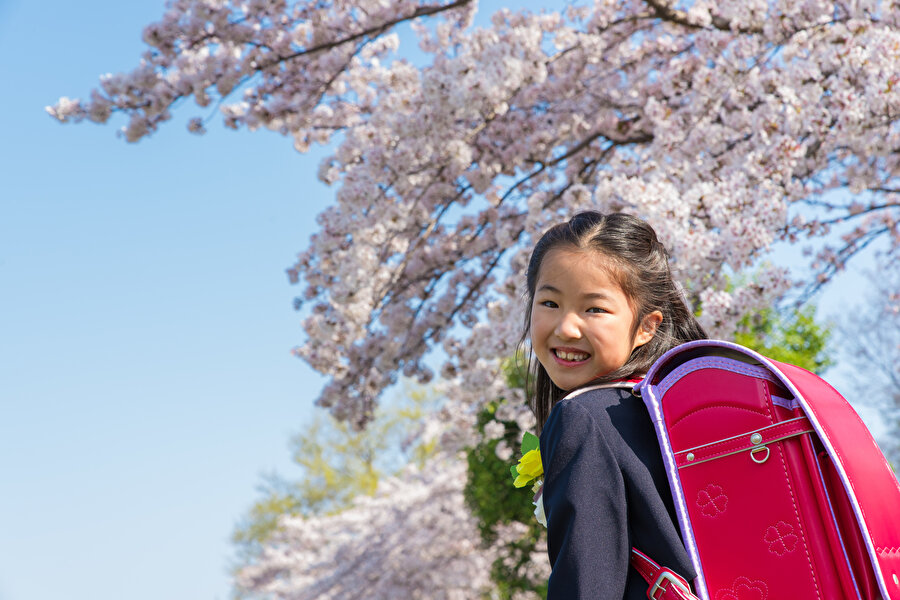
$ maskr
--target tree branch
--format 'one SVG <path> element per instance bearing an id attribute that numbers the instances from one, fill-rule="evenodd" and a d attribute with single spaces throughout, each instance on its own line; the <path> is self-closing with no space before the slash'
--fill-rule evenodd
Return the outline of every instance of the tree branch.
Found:
<path id="1" fill-rule="evenodd" d="M 675 23 L 688 28 L 695 29 L 705 29 L 705 26 L 691 20 L 686 12 L 669 6 L 663 0 L 644 0 L 653 10 L 656 16 L 663 20 Z M 762 29 L 758 27 L 753 28 L 739 27 L 733 29 L 731 22 L 716 15 L 711 15 L 713 27 L 720 30 L 729 32 L 749 34 L 758 34 L 762 33 Z"/>
<path id="2" fill-rule="evenodd" d="M 327 50 L 373 35 L 379 35 L 401 23 L 421 17 L 428 16 L 470 4 L 473 0 L 458 0 L 446 5 L 431 5 L 418 7 L 412 14 L 385 22 L 340 39 L 322 43 L 279 58 L 279 62 Z"/>

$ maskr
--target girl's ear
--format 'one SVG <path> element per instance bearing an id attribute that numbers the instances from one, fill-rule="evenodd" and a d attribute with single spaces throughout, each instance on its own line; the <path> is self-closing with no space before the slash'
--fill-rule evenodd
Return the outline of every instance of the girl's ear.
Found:
<path id="1" fill-rule="evenodd" d="M 657 329 L 662 322 L 663 316 L 661 312 L 657 310 L 650 313 L 643 318 L 634 340 L 634 347 L 636 348 L 645 344 L 653 338 Z"/>

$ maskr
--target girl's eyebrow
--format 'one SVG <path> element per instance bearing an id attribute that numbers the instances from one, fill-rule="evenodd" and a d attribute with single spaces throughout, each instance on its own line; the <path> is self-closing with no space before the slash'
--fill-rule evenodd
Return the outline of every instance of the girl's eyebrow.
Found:
<path id="1" fill-rule="evenodd" d="M 582 298 L 590 300 L 594 299 L 601 300 L 609 299 L 609 295 L 602 292 L 588 292 L 581 295 Z M 535 292 L 547 291 L 548 292 L 560 294 L 562 293 L 559 289 L 549 284 L 543 284 Z"/>
<path id="2" fill-rule="evenodd" d="M 594 292 L 582 294 L 582 297 L 586 299 L 594 299 L 605 300 L 609 298 L 609 295 L 601 292 Z"/>

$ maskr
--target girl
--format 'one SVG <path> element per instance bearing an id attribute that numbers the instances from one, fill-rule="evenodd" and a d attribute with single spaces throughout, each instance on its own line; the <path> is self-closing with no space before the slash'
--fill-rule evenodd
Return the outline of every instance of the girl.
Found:
<path id="1" fill-rule="evenodd" d="M 647 598 L 648 585 L 628 564 L 632 545 L 689 580 L 695 576 L 677 528 L 675 513 L 653 427 L 643 403 L 629 389 L 665 351 L 681 343 L 707 337 L 684 302 L 670 274 L 666 251 L 649 225 L 630 215 L 584 212 L 546 232 L 534 248 L 527 271 L 528 305 L 524 332 L 531 342 L 529 400 L 537 418 L 544 475 L 542 498 L 548 525 L 548 549 L 552 568 L 547 600 L 615 600 Z"/>

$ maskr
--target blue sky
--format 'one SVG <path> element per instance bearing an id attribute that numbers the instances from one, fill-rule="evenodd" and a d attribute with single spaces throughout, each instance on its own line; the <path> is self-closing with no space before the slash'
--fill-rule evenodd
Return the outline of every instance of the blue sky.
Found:
<path id="1" fill-rule="evenodd" d="M 229 596 L 229 536 L 236 521 L 253 501 L 263 472 L 291 473 L 287 439 L 308 421 L 321 380 L 289 352 L 303 337 L 291 301 L 299 289 L 288 284 L 284 271 L 314 229 L 313 217 L 329 202 L 332 193 L 314 179 L 318 157 L 296 155 L 289 140 L 270 133 L 224 132 L 216 119 L 205 137 L 190 136 L 183 127 L 193 110 L 178 111 L 169 126 L 136 145 L 115 137 L 117 125 L 59 125 L 43 111 L 60 96 L 87 96 L 100 74 L 131 69 L 141 51 L 140 29 L 162 14 L 163 0 L 51 2 L 0 1 L 0 120 L 0 382 L 0 600 L 223 600 Z M 842 303 L 839 284 L 826 300 L 825 313 Z"/>
<path id="2" fill-rule="evenodd" d="M 291 473 L 287 440 L 307 419 L 321 380 L 289 352 L 301 339 L 299 319 L 290 302 L 299 289 L 289 285 L 284 271 L 313 230 L 313 217 L 328 203 L 331 193 L 315 181 L 316 158 L 298 156 L 288 139 L 265 133 L 227 132 L 215 124 L 203 138 L 185 132 L 186 112 L 150 139 L 130 145 L 115 136 L 115 126 L 60 125 L 43 111 L 61 95 L 86 96 L 100 74 L 130 69 L 141 51 L 140 29 L 162 14 L 162 0 L 0 3 L 0 119 L 0 171 L 4 187 L 0 195 L 0 413 L 0 600 L 227 599 L 229 536 L 236 521 L 254 499 L 262 472 Z"/>

